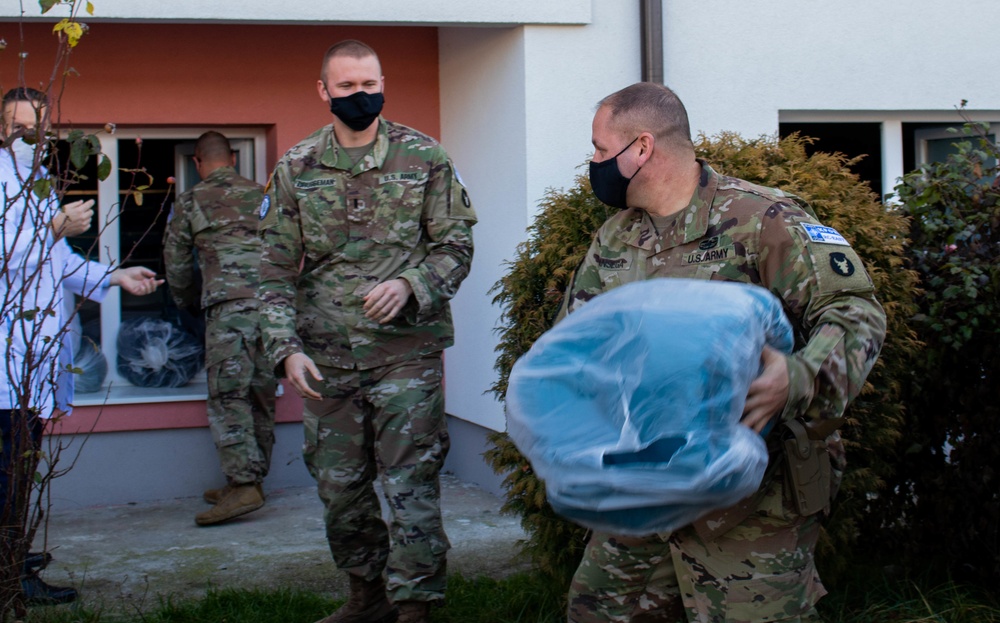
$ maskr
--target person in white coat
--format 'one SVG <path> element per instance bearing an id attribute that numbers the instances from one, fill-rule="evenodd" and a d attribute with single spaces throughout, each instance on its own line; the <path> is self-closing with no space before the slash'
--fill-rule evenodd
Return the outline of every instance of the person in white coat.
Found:
<path id="1" fill-rule="evenodd" d="M 10 457 L 24 456 L 27 449 L 39 450 L 45 420 L 71 411 L 73 389 L 72 348 L 67 329 L 71 319 L 62 300 L 64 289 L 100 303 L 111 286 L 118 286 L 135 295 L 151 294 L 162 283 L 148 267 L 114 268 L 87 260 L 72 250 L 65 238 L 88 231 L 93 213 L 93 200 L 73 202 L 60 207 L 53 197 L 44 197 L 46 174 L 37 145 L 43 144 L 48 124 L 48 113 L 44 93 L 21 87 L 3 95 L 0 134 L 4 146 L 0 151 L 0 193 L 3 199 L 0 270 L 0 318 L 5 337 L 0 379 L 8 389 L 0 389 L 0 436 L 4 445 L 0 454 L 0 538 L 7 540 L 21 533 L 15 527 L 21 520 L 18 510 L 24 503 L 28 488 L 17 480 L 33 475 L 34 465 L 20 465 Z M 53 587 L 43 582 L 35 571 L 51 559 L 47 553 L 29 553 L 21 563 L 21 585 L 28 603 L 64 603 L 76 599 L 76 589 Z"/>

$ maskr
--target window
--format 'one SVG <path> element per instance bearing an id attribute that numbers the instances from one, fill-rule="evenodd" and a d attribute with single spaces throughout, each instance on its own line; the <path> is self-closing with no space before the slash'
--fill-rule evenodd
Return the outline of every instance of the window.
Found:
<path id="1" fill-rule="evenodd" d="M 954 150 L 953 143 L 963 140 L 963 134 L 947 131 L 949 127 L 961 129 L 964 123 L 955 111 L 779 111 L 779 134 L 784 137 L 795 131 L 820 139 L 811 149 L 825 151 L 838 151 L 851 158 L 861 155 L 867 155 L 853 170 L 887 201 L 894 201 L 894 189 L 904 174 L 915 169 L 918 164 L 941 159 Z M 997 127 L 1000 114 L 998 110 L 966 111 L 964 113 L 976 122 L 988 122 Z M 990 138 L 995 140 L 995 131 Z"/>
<path id="2" fill-rule="evenodd" d="M 851 166 L 851 170 L 859 176 L 861 180 L 867 181 L 874 192 L 882 196 L 881 132 L 879 123 L 780 123 L 779 134 L 782 138 L 796 132 L 803 136 L 817 139 L 813 144 L 807 147 L 807 153 L 824 152 L 830 153 L 839 152 L 851 158 L 864 156 L 860 161 Z"/>
<path id="3" fill-rule="evenodd" d="M 91 230 L 69 241 L 77 251 L 95 261 L 124 266 L 146 266 L 163 276 L 162 240 L 165 227 L 176 194 L 188 189 L 199 181 L 192 159 L 195 139 L 208 128 L 182 129 L 118 129 L 115 134 L 98 133 L 103 153 L 111 160 L 113 173 L 104 182 L 97 182 L 96 163 L 90 163 L 82 173 L 85 178 L 68 190 L 66 201 L 92 197 L 97 198 L 97 209 Z M 151 296 L 136 297 L 113 287 L 101 305 L 84 300 L 78 314 L 81 334 L 99 346 L 108 364 L 108 372 L 102 390 L 92 393 L 77 393 L 76 405 L 198 399 L 206 396 L 204 371 L 183 388 L 140 388 L 132 385 L 117 373 L 117 335 L 123 321 L 145 317 L 160 318 L 184 324 L 195 322 L 190 316 L 176 309 L 166 284 Z M 267 178 L 263 158 L 265 139 L 263 129 L 230 128 L 223 129 L 237 153 L 237 167 L 242 175 L 262 182 Z M 139 186 L 149 186 L 139 193 L 133 192 Z M 174 186 L 167 182 L 170 177 L 177 178 Z M 197 325 L 189 325 L 193 333 Z"/>
<path id="4" fill-rule="evenodd" d="M 928 124 L 906 123 L 904 127 L 904 149 L 905 163 L 910 166 L 906 170 L 911 170 L 924 163 L 945 161 L 950 153 L 958 153 L 954 143 L 969 141 L 977 146 L 978 137 L 964 135 L 962 124 Z M 991 158 L 984 164 L 991 169 L 997 163 Z M 996 142 L 996 136 L 993 130 L 987 135 L 990 141 Z"/>

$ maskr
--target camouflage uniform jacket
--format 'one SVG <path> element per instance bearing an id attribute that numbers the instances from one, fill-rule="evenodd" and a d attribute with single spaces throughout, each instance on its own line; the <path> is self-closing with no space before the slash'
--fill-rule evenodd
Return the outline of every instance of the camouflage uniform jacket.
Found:
<path id="1" fill-rule="evenodd" d="M 331 125 L 324 127 L 289 150 L 276 167 L 260 212 L 260 233 L 264 244 L 259 297 L 263 304 L 261 322 L 267 354 L 277 368 L 287 356 L 302 351 L 320 365 L 344 369 L 370 369 L 442 350 L 454 342 L 449 302 L 468 273 L 473 253 L 472 226 L 477 221 L 469 197 L 444 149 L 436 141 L 412 129 L 380 118 L 377 138 L 370 152 L 353 166 L 348 152 L 337 144 Z M 363 298 L 376 284 L 398 278 L 406 279 L 414 293 L 398 316 L 384 325 L 364 317 Z"/>
<path id="2" fill-rule="evenodd" d="M 237 174 L 234 168 L 226 166 L 217 169 L 177 199 L 165 232 L 164 247 L 165 270 L 172 296 L 179 307 L 185 308 L 195 304 L 198 294 L 195 279 L 193 249 L 197 249 L 199 266 L 202 274 L 201 304 L 205 309 L 217 303 L 239 299 L 254 299 L 256 295 L 260 257 L 260 241 L 257 235 L 257 214 L 263 195 L 263 189 L 260 185 Z"/>
<path id="3" fill-rule="evenodd" d="M 627 209 L 603 223 L 569 287 L 561 315 L 570 312 L 602 292 L 630 282 L 661 277 L 708 279 L 742 282 L 764 286 L 779 298 L 796 332 L 795 352 L 788 358 L 789 396 L 781 419 L 799 417 L 811 423 L 819 439 L 834 433 L 850 400 L 857 396 L 880 350 L 886 330 L 884 312 L 874 296 L 872 283 L 855 252 L 835 230 L 821 226 L 797 197 L 763 187 L 738 179 L 719 175 L 703 162 L 699 185 L 689 206 L 677 214 L 671 226 L 658 233 L 646 211 Z"/>

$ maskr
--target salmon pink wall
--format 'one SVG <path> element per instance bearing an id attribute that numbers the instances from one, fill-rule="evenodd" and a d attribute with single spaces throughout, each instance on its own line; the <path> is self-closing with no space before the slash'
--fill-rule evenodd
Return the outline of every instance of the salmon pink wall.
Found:
<path id="1" fill-rule="evenodd" d="M 388 27 L 284 25 L 143 24 L 89 23 L 90 30 L 72 53 L 59 122 L 65 126 L 101 126 L 110 121 L 121 126 L 215 126 L 254 126 L 268 128 L 267 166 L 269 170 L 284 151 L 330 120 L 330 114 L 315 91 L 323 54 L 330 45 L 346 38 L 356 38 L 372 46 L 379 54 L 386 80 L 385 116 L 438 138 L 440 134 L 437 28 L 425 27 Z M 0 22 L 0 37 L 9 45 L 0 55 L 0 86 L 4 91 L 18 85 L 18 53 L 22 46 L 28 52 L 24 85 L 37 88 L 48 80 L 53 66 L 55 40 L 49 23 Z"/>
<path id="2" fill-rule="evenodd" d="M 429 27 L 378 27 L 283 25 L 132 24 L 99 22 L 90 24 L 90 30 L 71 54 L 58 121 L 63 127 L 98 126 L 111 122 L 123 127 L 209 126 L 225 131 L 225 126 L 253 126 L 267 129 L 267 167 L 269 171 L 288 148 L 329 121 L 331 116 L 315 90 L 322 58 L 329 45 L 346 38 L 356 38 L 372 46 L 379 55 L 386 81 L 385 116 L 438 138 L 440 134 L 437 29 Z M 137 430 L 207 426 L 205 401 L 80 407 L 61 424 L 61 432 Z M 55 44 L 51 23 L 0 22 L 0 39 L 7 41 L 7 49 L 0 52 L 0 87 L 4 91 L 20 85 L 44 89 L 53 69 Z M 302 400 L 288 389 L 277 405 L 278 422 L 301 420 Z M 27 52 L 22 83 L 18 59 L 22 49 Z"/>

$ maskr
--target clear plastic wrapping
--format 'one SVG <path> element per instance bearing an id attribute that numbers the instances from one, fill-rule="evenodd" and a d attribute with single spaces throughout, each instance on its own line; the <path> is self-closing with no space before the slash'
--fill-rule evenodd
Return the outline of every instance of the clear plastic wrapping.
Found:
<path id="1" fill-rule="evenodd" d="M 188 383 L 202 368 L 204 359 L 204 346 L 193 336 L 179 327 L 166 321 L 149 318 L 140 318 L 123 322 L 119 331 L 117 344 L 118 348 L 117 367 L 119 373 L 132 384 L 142 387 L 179 387 Z"/>
<path id="2" fill-rule="evenodd" d="M 507 395 L 508 433 L 545 483 L 549 502 L 558 513 L 585 526 L 623 534 L 640 535 L 677 530 L 708 512 L 734 504 L 759 488 L 768 460 L 764 439 L 739 422 L 750 382 L 759 374 L 761 353 L 765 343 L 788 354 L 793 347 L 793 333 L 778 299 L 764 288 L 737 283 L 681 279 L 655 279 L 618 287 L 593 299 L 539 338 L 511 371 Z"/>

